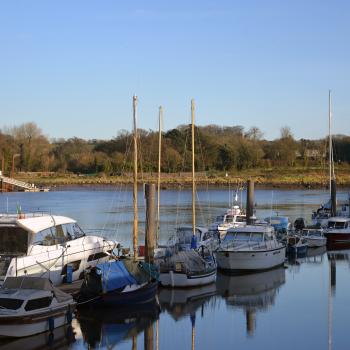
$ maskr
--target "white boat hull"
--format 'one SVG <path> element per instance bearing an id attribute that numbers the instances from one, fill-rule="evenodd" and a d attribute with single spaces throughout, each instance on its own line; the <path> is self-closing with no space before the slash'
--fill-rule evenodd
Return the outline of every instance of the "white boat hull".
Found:
<path id="1" fill-rule="evenodd" d="M 200 275 L 190 276 L 185 273 L 180 273 L 172 271 L 160 273 L 159 280 L 162 286 L 175 288 L 180 287 L 192 287 L 205 285 L 216 282 L 216 270 L 211 271 L 211 272 Z"/>
<path id="2" fill-rule="evenodd" d="M 215 254 L 218 267 L 223 270 L 238 271 L 248 271 L 265 270 L 284 264 L 286 252 L 285 247 L 281 247 L 276 249 L 256 251 L 251 250 L 227 251 L 217 251 Z"/>
<path id="3" fill-rule="evenodd" d="M 50 327 L 49 322 L 50 316 L 43 320 L 35 321 L 35 315 L 33 315 L 33 322 L 28 323 L 24 323 L 20 321 L 18 323 L 4 324 L 0 324 L 0 336 L 5 337 L 25 337 L 45 332 L 50 331 Z M 53 317 L 54 321 L 54 325 L 52 330 L 56 328 L 60 327 L 68 323 L 67 320 L 67 316 L 68 315 L 64 314 L 56 317 Z M 10 317 L 7 318 L 10 320 Z"/>
<path id="4" fill-rule="evenodd" d="M 321 247 L 326 245 L 327 241 L 328 240 L 324 237 L 305 237 L 306 240 L 309 247 Z"/>

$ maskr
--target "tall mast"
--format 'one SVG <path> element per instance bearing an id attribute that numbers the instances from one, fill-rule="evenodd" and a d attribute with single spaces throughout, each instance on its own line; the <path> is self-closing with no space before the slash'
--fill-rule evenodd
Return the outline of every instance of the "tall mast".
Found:
<path id="1" fill-rule="evenodd" d="M 137 188 L 138 170 L 138 161 L 137 138 L 137 121 L 136 123 L 138 98 L 134 94 L 133 99 L 133 144 L 134 148 L 133 181 L 133 205 L 134 211 L 133 234 L 133 244 L 134 258 L 137 258 L 138 254 L 138 209 L 137 192 L 138 186 Z"/>
<path id="2" fill-rule="evenodd" d="M 331 194 L 331 189 L 332 171 L 332 144 L 331 125 L 331 90 L 329 90 L 329 129 L 329 190 Z"/>
<path id="3" fill-rule="evenodd" d="M 161 105 L 159 108 L 159 132 L 158 153 L 158 178 L 157 199 L 157 221 L 156 242 L 157 247 L 158 245 L 159 238 L 160 224 L 160 192 L 161 172 L 161 155 L 162 135 L 162 127 L 163 113 L 163 109 Z"/>
<path id="4" fill-rule="evenodd" d="M 195 135 L 194 120 L 194 116 L 195 108 L 194 99 L 192 99 L 191 102 L 191 119 L 192 123 L 191 127 L 192 145 L 192 223 L 193 235 L 195 236 L 196 217 L 195 216 L 195 142 Z"/>

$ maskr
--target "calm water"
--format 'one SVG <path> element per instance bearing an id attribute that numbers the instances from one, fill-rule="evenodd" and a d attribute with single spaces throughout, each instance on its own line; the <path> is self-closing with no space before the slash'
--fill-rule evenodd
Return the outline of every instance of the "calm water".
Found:
<path id="1" fill-rule="evenodd" d="M 73 320 L 73 335 L 63 329 L 56 330 L 51 345 L 56 349 L 144 349 L 145 338 L 154 349 L 191 349 L 192 345 L 197 349 L 344 349 L 349 348 L 350 339 L 348 335 L 350 320 L 350 248 L 348 251 L 328 252 L 321 250 L 310 250 L 307 258 L 287 262 L 286 267 L 256 274 L 233 276 L 218 274 L 217 284 L 196 289 L 175 291 L 166 289 L 159 290 L 160 309 L 154 304 L 139 310 L 107 310 L 89 309 L 81 311 L 77 320 Z M 16 193 L 1 195 L 0 211 L 14 211 L 18 203 L 24 211 L 40 210 L 73 217 L 88 231 L 100 230 L 104 235 L 118 240 L 125 246 L 130 246 L 132 215 L 132 198 L 130 190 L 99 190 L 73 188 L 69 190 L 46 193 Z M 311 212 L 328 199 L 326 191 L 308 190 L 256 190 L 255 200 L 257 204 L 256 215 L 261 218 L 278 213 L 294 219 L 301 216 L 310 219 Z M 161 226 L 161 240 L 165 242 L 177 224 L 190 223 L 191 191 L 162 191 Z M 198 222 L 204 225 L 227 208 L 229 201 L 229 190 L 222 189 L 198 190 Z M 41 348 L 49 342 L 47 334 L 0 345 L 0 349 L 32 349 Z M 140 212 L 140 230 L 144 232 L 144 202 L 142 190 L 139 194 Z M 338 195 L 339 200 L 347 200 L 347 191 L 341 191 Z"/>

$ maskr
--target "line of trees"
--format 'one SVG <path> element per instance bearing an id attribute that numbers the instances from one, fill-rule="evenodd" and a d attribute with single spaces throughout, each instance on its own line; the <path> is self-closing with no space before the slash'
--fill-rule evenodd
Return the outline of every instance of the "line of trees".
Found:
<path id="1" fill-rule="evenodd" d="M 109 140 L 86 140 L 77 138 L 49 140 L 35 123 L 28 123 L 0 131 L 0 154 L 4 161 L 5 172 L 9 173 L 12 165 L 12 160 L 15 155 L 16 171 L 69 172 L 85 174 L 102 173 L 109 175 L 116 175 L 132 170 L 132 135 L 127 131 L 120 131 L 116 138 Z M 196 169 L 206 171 L 217 171 L 240 170 L 249 168 L 270 167 L 278 166 L 291 167 L 296 165 L 311 166 L 318 166 L 327 161 L 327 138 L 318 140 L 295 140 L 290 128 L 283 127 L 279 138 L 272 141 L 264 139 L 262 131 L 255 126 L 246 131 L 240 126 L 221 127 L 216 125 L 209 125 L 195 128 L 196 152 Z M 191 129 L 189 125 L 182 125 L 176 128 L 163 133 L 162 154 L 161 166 L 163 172 L 189 171 L 191 166 Z M 158 132 L 139 129 L 140 155 L 140 166 L 144 172 L 156 171 L 158 160 Z M 350 136 L 338 135 L 334 137 L 334 152 L 336 161 L 350 163 Z"/>

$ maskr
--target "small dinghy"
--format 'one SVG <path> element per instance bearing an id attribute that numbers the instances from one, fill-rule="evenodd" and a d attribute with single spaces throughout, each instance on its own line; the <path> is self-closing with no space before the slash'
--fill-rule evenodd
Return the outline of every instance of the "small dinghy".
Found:
<path id="1" fill-rule="evenodd" d="M 156 295 L 158 282 L 157 279 L 157 272 L 153 265 L 131 259 L 123 259 L 121 260 L 99 264 L 94 268 L 90 269 L 86 274 L 81 288 L 79 301 L 84 303 L 91 302 L 107 306 L 112 305 L 141 304 L 153 301 Z"/>
<path id="2" fill-rule="evenodd" d="M 308 244 L 305 238 L 301 236 L 297 235 L 288 235 L 287 238 L 287 252 L 288 254 L 301 256 L 306 255 L 308 247 Z"/>
<path id="3" fill-rule="evenodd" d="M 302 230 L 302 234 L 306 241 L 309 247 L 321 247 L 326 245 L 327 243 L 327 239 L 324 235 L 323 233 L 323 229 L 311 228 L 305 228 Z"/>
<path id="4" fill-rule="evenodd" d="M 75 308 L 76 304 L 71 296 L 54 287 L 48 278 L 20 276 L 22 277 L 8 277 L 0 290 L 0 336 L 11 337 L 24 337 L 49 331 L 53 331 L 56 328 L 71 322 L 72 318 L 72 314 Z"/>

